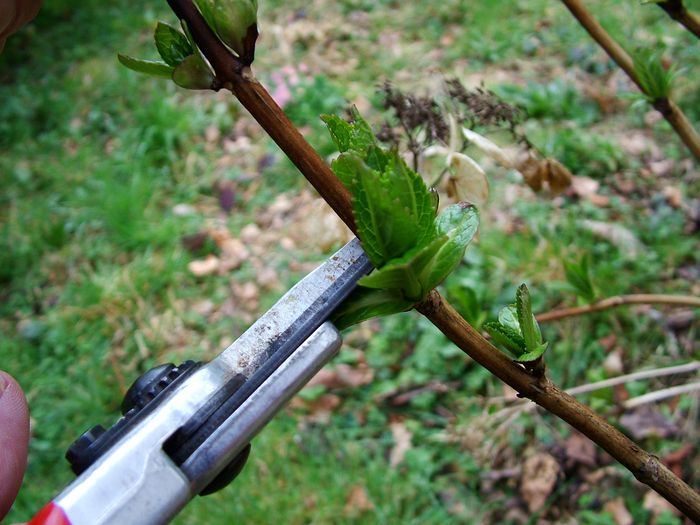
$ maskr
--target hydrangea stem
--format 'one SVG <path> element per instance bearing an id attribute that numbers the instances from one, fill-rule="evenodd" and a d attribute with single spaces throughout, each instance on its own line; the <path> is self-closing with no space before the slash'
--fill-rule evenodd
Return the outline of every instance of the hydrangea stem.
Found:
<path id="1" fill-rule="evenodd" d="M 695 521 L 700 521 L 700 495 L 664 466 L 657 457 L 646 452 L 592 410 L 556 387 L 543 376 L 535 377 L 496 349 L 464 320 L 436 291 L 432 291 L 427 300 L 416 306 L 418 310 L 461 349 L 503 381 L 550 412 L 560 417 L 603 448 L 625 466 L 641 481 L 651 487 Z M 206 25 L 191 0 L 167 0 L 175 13 L 187 22 L 196 42 L 213 67 L 222 87 L 229 88 L 244 106 L 286 154 L 351 230 L 355 231 L 350 196 L 323 160 L 305 140 L 260 83 L 256 81 L 248 69 L 217 40 L 213 33 Z"/>
<path id="2" fill-rule="evenodd" d="M 646 94 L 644 88 L 639 81 L 635 72 L 634 63 L 632 59 L 628 54 L 609 34 L 584 6 L 581 0 L 561 0 L 582 26 L 590 35 L 625 72 L 641 91 Z M 684 113 L 673 101 L 666 97 L 662 97 L 652 102 L 653 107 L 662 114 L 689 149 L 697 161 L 700 162 L 700 137 Z"/>

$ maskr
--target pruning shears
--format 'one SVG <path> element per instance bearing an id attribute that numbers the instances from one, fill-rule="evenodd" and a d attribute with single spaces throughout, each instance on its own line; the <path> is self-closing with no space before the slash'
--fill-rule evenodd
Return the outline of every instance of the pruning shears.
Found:
<path id="1" fill-rule="evenodd" d="M 328 319 L 372 266 L 355 238 L 299 282 L 232 344 L 209 363 L 186 362 L 179 366 L 168 364 L 153 368 L 138 378 L 127 392 L 121 407 L 123 416 L 109 429 L 98 426 L 89 429 L 72 444 L 66 455 L 78 477 L 30 521 L 30 525 L 160 524 L 169 522 L 194 496 L 208 494 L 224 487 L 242 470 L 250 450 L 250 441 L 296 392 L 337 353 L 341 343 L 340 333 Z"/>

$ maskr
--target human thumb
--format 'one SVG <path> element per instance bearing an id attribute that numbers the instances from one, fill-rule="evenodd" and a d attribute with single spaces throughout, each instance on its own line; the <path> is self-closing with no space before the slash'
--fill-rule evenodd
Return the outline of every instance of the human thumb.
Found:
<path id="1" fill-rule="evenodd" d="M 7 373 L 0 371 L 0 521 L 5 516 L 11 507 L 22 483 L 27 461 L 29 434 L 29 417 L 26 399 L 18 383 Z"/>

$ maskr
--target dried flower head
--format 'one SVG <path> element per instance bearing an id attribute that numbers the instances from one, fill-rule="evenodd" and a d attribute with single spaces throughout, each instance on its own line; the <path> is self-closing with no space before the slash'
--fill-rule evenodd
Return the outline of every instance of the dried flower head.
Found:
<path id="1" fill-rule="evenodd" d="M 503 101 L 494 92 L 481 88 L 467 89 L 457 78 L 446 80 L 446 89 L 450 98 L 462 108 L 461 121 L 470 123 L 470 129 L 477 125 L 489 126 L 487 125 L 505 126 L 512 130 L 523 118 L 522 110 Z"/>
<path id="2" fill-rule="evenodd" d="M 379 91 L 384 97 L 384 108 L 392 110 L 399 124 L 411 135 L 421 130 L 426 134 L 423 141 L 425 146 L 438 140 L 446 140 L 449 134 L 449 128 L 444 117 L 440 105 L 431 97 L 412 94 L 403 92 L 396 88 L 389 82 L 385 82 Z"/>

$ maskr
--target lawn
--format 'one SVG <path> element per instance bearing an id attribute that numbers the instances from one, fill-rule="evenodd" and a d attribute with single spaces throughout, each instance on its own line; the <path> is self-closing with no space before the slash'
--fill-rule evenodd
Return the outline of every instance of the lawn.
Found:
<path id="1" fill-rule="evenodd" d="M 159 363 L 213 358 L 300 278 L 350 238 L 348 232 L 231 94 L 185 91 L 164 80 L 143 77 L 118 65 L 116 52 L 155 59 L 151 33 L 157 20 L 175 21 L 164 1 L 49 1 L 34 22 L 9 40 L 0 63 L 0 365 L 23 384 L 32 412 L 32 437 L 26 482 L 6 523 L 26 520 L 73 478 L 63 453 L 85 428 L 115 421 L 123 393 L 138 374 Z M 564 265 L 588 256 L 599 297 L 636 293 L 700 296 L 700 170 L 680 141 L 558 2 L 541 0 L 398 2 L 392 0 L 290 1 L 261 2 L 259 41 L 254 69 L 313 146 L 326 157 L 335 149 L 318 115 L 356 105 L 377 130 L 387 116 L 378 89 L 386 79 L 405 92 L 442 94 L 445 78 L 458 78 L 471 89 L 482 85 L 524 112 L 519 128 L 543 155 L 560 160 L 576 177 L 576 184 L 559 197 L 533 192 L 516 172 L 497 167 L 470 150 L 485 165 L 491 189 L 477 243 L 469 246 L 463 263 L 440 289 L 475 325 L 496 317 L 523 281 L 529 285 L 536 313 L 582 303 L 566 280 Z M 342 350 L 325 375 L 301 393 L 255 440 L 248 465 L 232 486 L 214 495 L 194 500 L 174 523 L 334 524 L 339 523 L 623 523 L 625 510 L 636 523 L 679 524 L 683 521 L 623 469 L 556 418 L 518 402 L 513 392 L 468 358 L 417 313 L 404 313 L 348 329 Z M 549 375 L 566 389 L 641 370 L 700 360 L 698 310 L 653 305 L 630 306 L 544 324 Z M 624 409 L 625 400 L 693 379 L 687 375 L 630 382 L 581 397 L 700 489 L 699 393 Z M 606 28 L 629 49 L 652 48 L 679 67 L 673 95 L 695 125 L 700 125 L 700 43 L 653 5 L 587 1 Z M 549 472 L 552 486 L 529 487 L 528 478 L 544 479 Z M 510 144 L 507 132 L 488 135 L 497 143 Z"/>

